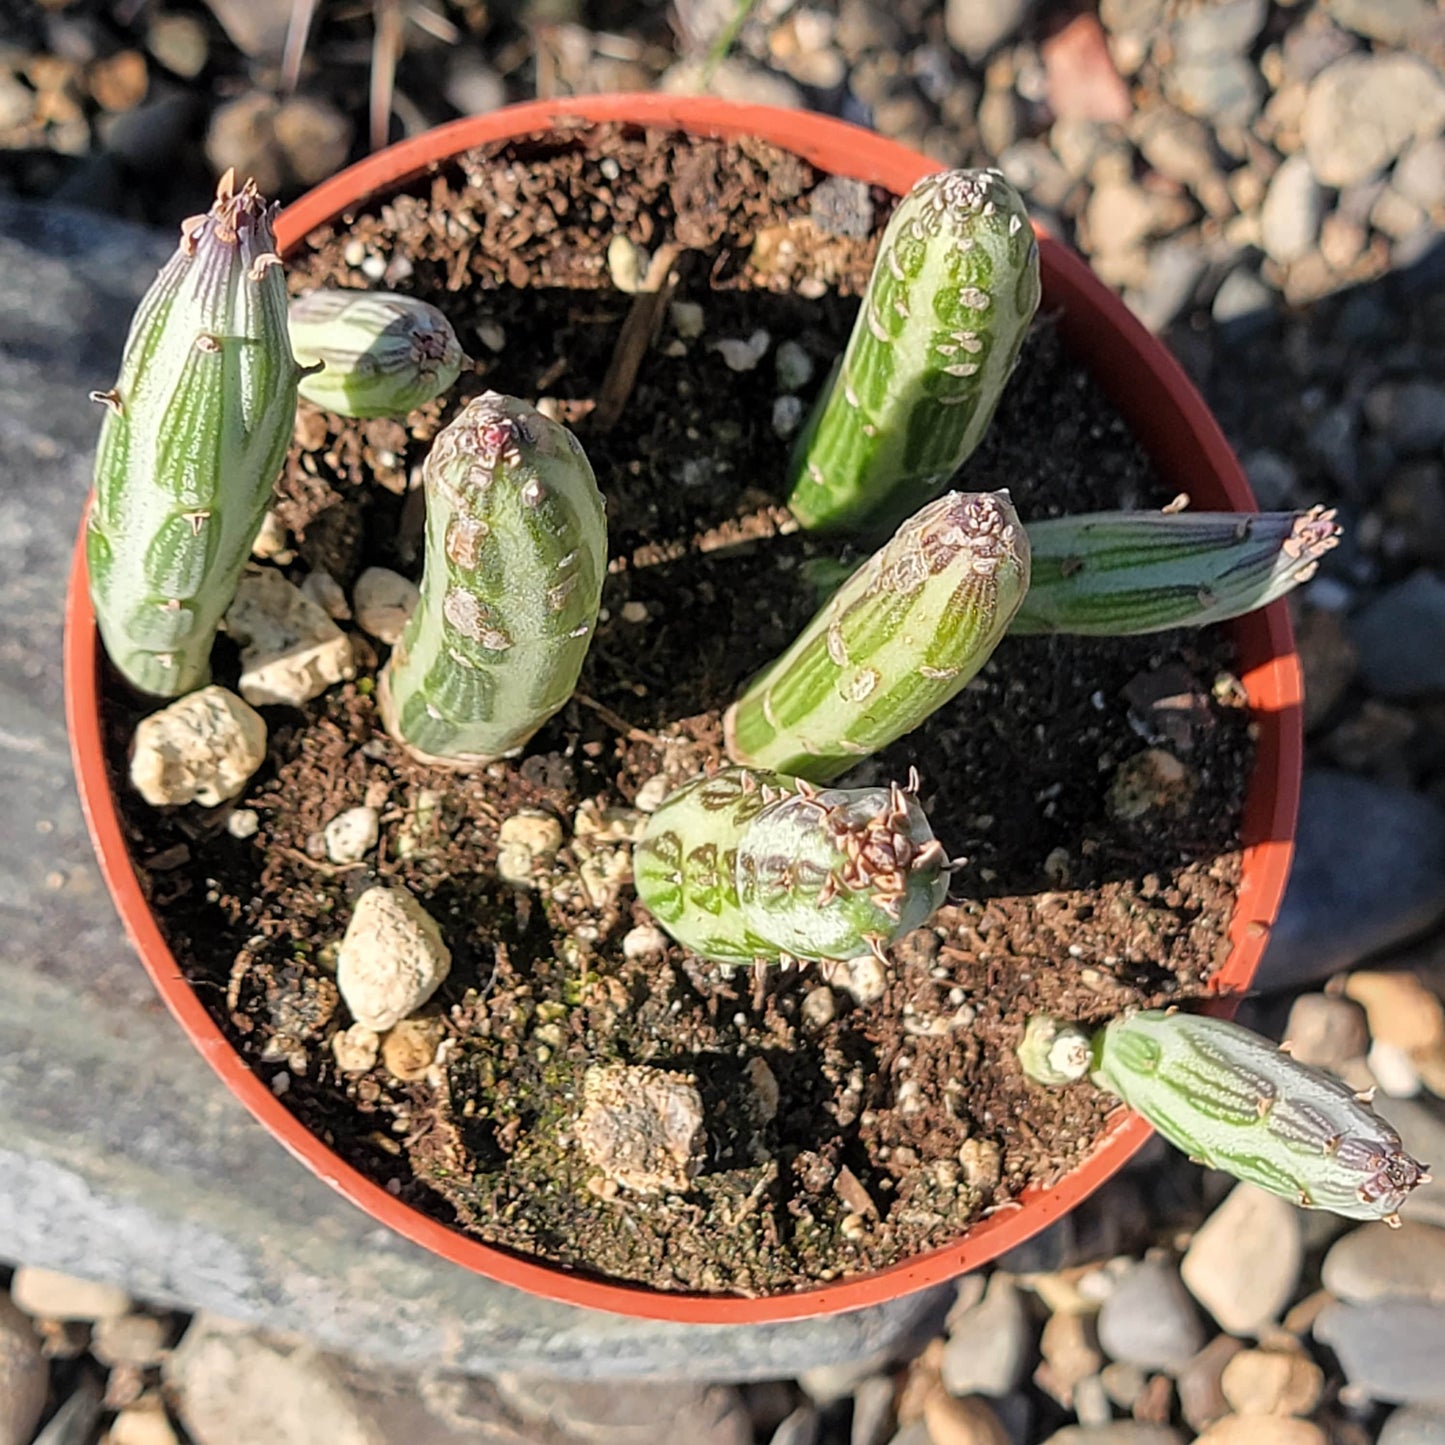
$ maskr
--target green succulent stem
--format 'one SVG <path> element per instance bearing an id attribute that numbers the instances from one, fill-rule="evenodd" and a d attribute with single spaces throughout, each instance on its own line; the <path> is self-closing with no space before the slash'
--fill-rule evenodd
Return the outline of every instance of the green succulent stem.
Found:
<path id="1" fill-rule="evenodd" d="M 1091 1036 L 1090 1078 L 1096 1086 L 1117 1096 L 1190 1158 L 1305 1207 L 1324 1209 L 1350 1218 L 1393 1221 L 1409 1192 L 1430 1178 L 1423 1166 L 1406 1152 L 1397 1131 L 1368 1107 L 1368 1101 L 1332 1075 L 1297 1062 L 1272 1042 L 1233 1022 L 1181 1012 L 1144 1010 L 1116 1018 Z M 1022 1047 L 1019 1058 L 1032 1078 L 1051 1083 L 1034 1061 Z M 1046 1019 L 1047 1026 L 1078 1033 L 1074 1026 Z"/>
<path id="2" fill-rule="evenodd" d="M 424 573 L 419 604 L 378 681 L 378 697 L 387 730 L 420 756 L 473 766 L 518 750 L 571 697 L 595 628 L 606 564 L 607 540 L 603 501 L 581 446 L 568 430 L 524 402 L 491 391 L 475 399 L 437 436 L 422 472 L 427 511 Z"/>
<path id="3" fill-rule="evenodd" d="M 271 226 L 273 211 L 250 181 L 238 193 L 227 171 L 209 212 L 184 223 L 179 246 L 143 299 L 131 324 L 116 386 L 95 398 L 107 405 L 97 452 L 86 545 L 92 599 L 106 652 L 129 683 L 145 693 L 179 697 L 207 683 L 212 642 L 266 513 L 293 431 L 300 370 L 288 345 L 284 280 Z"/>
<path id="4" fill-rule="evenodd" d="M 639 898 L 678 942 L 705 959 L 731 966 L 784 960 L 843 961 L 871 952 L 879 956 L 890 942 L 924 923 L 946 896 L 947 859 L 916 799 L 917 784 L 852 790 L 816 790 L 800 779 L 735 767 L 679 787 L 650 818 L 634 853 L 634 876 Z"/>
<path id="5" fill-rule="evenodd" d="M 413 297 L 393 293 L 323 288 L 292 299 L 288 312 L 289 333 L 297 361 L 314 369 L 300 381 L 299 392 L 310 402 L 338 414 L 355 418 L 400 417 L 443 394 L 455 383 L 465 357 L 450 323 L 436 307 Z"/>
<path id="6" fill-rule="evenodd" d="M 981 668 L 1005 634 L 1030 581 L 1027 537 L 1004 493 L 948 494 L 926 505 L 837 590 L 788 650 L 755 678 L 725 716 L 726 750 L 735 764 L 774 770 L 818 783 L 827 782 L 917 726 L 960 691 Z"/>
<path id="7" fill-rule="evenodd" d="M 804 528 L 886 532 L 944 488 L 978 443 L 990 423 L 1040 299 L 1037 246 L 1023 201 L 997 170 L 956 170 L 923 177 L 898 204 L 884 232 L 870 281 L 844 355 L 820 396 L 794 450 L 787 503 Z"/>
<path id="8" fill-rule="evenodd" d="M 1027 528 L 1032 560 L 1031 586 L 1009 629 L 1015 634 L 1131 635 L 1222 621 L 1267 605 L 1314 575 L 1321 557 L 1339 542 L 1335 512 L 1316 507 L 1307 511 L 1254 514 L 1218 513 L 1103 512 L 1031 523 Z"/>

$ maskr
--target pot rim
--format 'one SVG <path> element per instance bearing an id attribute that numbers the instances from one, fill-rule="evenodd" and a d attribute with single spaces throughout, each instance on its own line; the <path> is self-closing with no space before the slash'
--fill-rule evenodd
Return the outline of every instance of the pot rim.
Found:
<path id="1" fill-rule="evenodd" d="M 66 711 L 80 801 L 103 874 L 129 939 L 177 1022 L 233 1094 L 296 1158 L 372 1218 L 451 1263 L 549 1300 L 646 1319 L 692 1324 L 747 1325 L 813 1318 L 886 1302 L 979 1268 L 1064 1216 L 1120 1169 L 1151 1135 L 1141 1117 L 1118 1109 L 1088 1159 L 1049 1189 L 1031 1189 L 950 1244 L 882 1270 L 793 1292 L 753 1298 L 671 1292 L 585 1275 L 481 1242 L 403 1203 L 357 1171 L 301 1124 L 242 1059 L 183 976 L 145 900 L 127 848 L 104 757 L 100 716 L 100 647 L 89 597 L 82 517 L 67 595 L 65 639 Z M 825 173 L 860 179 L 898 194 L 939 164 L 861 128 L 818 114 L 645 92 L 530 102 L 453 122 L 369 156 L 316 187 L 281 213 L 275 231 L 284 255 L 320 225 L 345 221 L 352 211 L 477 145 L 613 122 L 660 127 L 721 140 L 750 134 L 803 158 Z M 1253 512 L 1258 506 L 1221 431 L 1182 368 L 1077 255 L 1040 233 L 1045 302 L 1064 309 L 1060 327 L 1071 350 L 1088 363 L 1160 470 L 1218 506 Z M 1229 930 L 1232 951 L 1211 982 L 1218 1012 L 1229 1013 L 1256 970 L 1288 879 L 1302 768 L 1302 683 L 1286 606 L 1279 602 L 1230 624 L 1258 736 L 1244 809 L 1242 877 Z"/>

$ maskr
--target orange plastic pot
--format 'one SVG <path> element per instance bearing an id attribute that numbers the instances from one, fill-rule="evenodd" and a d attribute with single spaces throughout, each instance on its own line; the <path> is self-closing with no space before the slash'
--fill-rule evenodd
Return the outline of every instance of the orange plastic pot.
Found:
<path id="1" fill-rule="evenodd" d="M 592 1278 L 481 1243 L 407 1206 L 349 1166 L 298 1121 L 238 1054 L 184 977 L 143 897 L 124 838 L 102 751 L 99 643 L 89 596 L 83 544 L 77 543 L 67 604 L 66 663 L 68 721 L 79 790 L 99 862 L 129 937 L 172 1014 L 227 1086 L 280 1143 L 372 1218 L 459 1266 L 548 1299 L 645 1318 L 708 1324 L 763 1323 L 841 1312 L 896 1298 L 984 1265 L 1065 1215 L 1125 1164 L 1151 1132 L 1139 1117 L 1120 1113 L 1087 1162 L 1050 1189 L 1029 1191 L 1017 1204 L 977 1224 L 955 1243 L 888 1269 L 764 1299 L 676 1294 Z M 860 179 L 901 195 L 936 163 L 868 132 L 818 115 L 647 93 L 524 104 L 445 126 L 371 156 L 310 192 L 281 215 L 277 231 L 282 252 L 295 252 L 315 227 L 337 221 L 471 147 L 589 123 L 622 122 L 720 138 L 754 135 L 796 154 L 825 172 Z M 1074 254 L 1046 236 L 1041 239 L 1044 307 L 1061 313 L 1064 342 L 1089 368 L 1170 484 L 1187 492 L 1198 509 L 1256 510 L 1254 499 L 1220 430 L 1178 364 Z M 1279 602 L 1231 625 L 1258 738 L 1244 812 L 1244 871 L 1229 934 L 1234 948 L 1214 981 L 1221 1011 L 1252 979 L 1282 897 L 1290 862 L 1301 771 L 1301 679 L 1285 606 Z"/>

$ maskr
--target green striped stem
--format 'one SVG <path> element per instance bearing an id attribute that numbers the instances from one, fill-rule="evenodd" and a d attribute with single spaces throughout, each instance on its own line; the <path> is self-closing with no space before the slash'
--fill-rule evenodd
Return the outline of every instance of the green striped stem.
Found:
<path id="1" fill-rule="evenodd" d="M 881 239 L 878 257 L 848 345 L 799 438 L 791 465 L 788 505 L 805 528 L 887 531 L 945 487 L 987 430 L 1040 299 L 1037 245 L 1021 198 L 997 170 L 959 171 L 924 176 L 898 204 Z"/>
<path id="2" fill-rule="evenodd" d="M 438 435 L 423 467 L 427 514 L 425 563 L 419 603 L 379 680 L 378 692 L 383 722 L 391 734 L 420 756 L 473 766 L 516 751 L 569 699 L 575 686 L 595 627 L 606 566 L 607 540 L 603 501 L 581 446 L 570 432 L 526 403 L 491 391 L 473 401 Z"/>
<path id="3" fill-rule="evenodd" d="M 981 668 L 1004 635 L 1030 581 L 1027 537 L 1004 493 L 948 494 L 925 506 L 843 584 L 781 657 L 759 674 L 725 716 L 727 752 L 734 763 L 769 769 L 825 783 L 917 726 L 960 691 Z"/>
<path id="4" fill-rule="evenodd" d="M 1086 1066 L 1095 1085 L 1116 1095 L 1192 1159 L 1305 1207 L 1324 1209 L 1350 1218 L 1393 1221 L 1409 1192 L 1430 1179 L 1423 1166 L 1406 1152 L 1396 1130 L 1367 1106 L 1367 1100 L 1327 1073 L 1297 1062 L 1273 1043 L 1232 1022 L 1179 1012 L 1143 1011 L 1115 1019 L 1093 1036 Z M 1023 1047 L 1019 1059 L 1039 1082 L 1052 1082 L 1032 1065 Z M 1077 1033 L 1070 1025 L 1059 1025 L 1061 1035 Z"/>
<path id="5" fill-rule="evenodd" d="M 265 514 L 293 432 L 299 369 L 287 341 L 285 284 L 271 226 L 273 211 L 250 181 L 237 193 L 227 171 L 209 212 L 184 223 L 179 246 L 143 299 L 132 322 L 115 388 L 94 398 L 107 404 L 97 452 L 86 543 L 92 600 L 106 651 L 133 687 L 160 696 L 181 696 L 207 683 L 212 643 Z"/>
<path id="6" fill-rule="evenodd" d="M 1314 575 L 1320 558 L 1339 542 L 1335 512 L 1316 507 L 1307 511 L 1254 514 L 1216 513 L 1105 512 L 1031 523 L 1027 528 L 1032 560 L 1031 586 L 1009 630 L 1016 635 L 1063 633 L 1100 636 L 1140 634 L 1183 626 L 1197 626 L 1233 618 L 1274 601 Z"/>
<path id="7" fill-rule="evenodd" d="M 401 417 L 447 391 L 455 383 L 465 356 L 451 326 L 440 310 L 418 299 L 393 293 L 330 289 L 311 292 L 290 301 L 288 319 L 292 346 L 299 363 L 319 368 L 300 382 L 300 394 L 312 403 L 343 416 L 356 418 Z"/>
<path id="8" fill-rule="evenodd" d="M 916 800 L 916 786 L 819 791 L 800 780 L 737 767 L 678 788 L 651 817 L 633 855 L 637 895 L 674 938 L 698 956 L 730 966 L 795 960 L 842 961 L 871 952 L 880 957 L 886 945 L 922 924 L 945 899 L 947 859 Z"/>

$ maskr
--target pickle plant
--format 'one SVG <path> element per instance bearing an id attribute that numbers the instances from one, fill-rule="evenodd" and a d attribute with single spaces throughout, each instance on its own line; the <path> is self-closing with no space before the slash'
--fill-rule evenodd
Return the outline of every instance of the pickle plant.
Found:
<path id="1" fill-rule="evenodd" d="M 297 361 L 314 369 L 300 381 L 300 395 L 316 405 L 348 417 L 367 418 L 400 416 L 448 391 L 456 381 L 465 357 L 450 323 L 437 308 L 414 297 L 385 292 L 321 289 L 291 299 L 288 311 L 289 336 Z"/>
<path id="2" fill-rule="evenodd" d="M 809 530 L 883 531 L 892 527 L 942 490 L 981 439 L 997 407 L 1040 299 L 1038 249 L 1022 199 L 1000 172 L 990 169 L 939 172 L 923 177 L 898 204 L 880 241 L 878 256 L 846 349 L 799 437 L 790 468 L 788 506 Z"/>
<path id="3" fill-rule="evenodd" d="M 885 946 L 923 923 L 945 899 L 947 858 L 916 801 L 918 779 L 911 778 L 908 786 L 816 790 L 804 780 L 734 766 L 675 790 L 649 819 L 635 851 L 634 874 L 639 897 L 676 939 L 703 958 L 733 966 L 788 957 L 803 961 L 844 961 L 871 952 L 880 957 Z"/>
<path id="4" fill-rule="evenodd" d="M 463 765 L 479 764 L 518 749 L 571 697 L 595 627 L 606 568 L 607 539 L 603 501 L 583 450 L 571 432 L 524 402 L 489 392 L 473 400 L 439 433 L 424 464 L 426 551 L 420 603 L 378 680 L 381 711 L 387 730 L 418 754 Z"/>
<path id="5" fill-rule="evenodd" d="M 826 788 L 856 763 L 917 727 L 967 685 L 1010 632 L 1128 633 L 1215 621 L 1263 604 L 1304 579 L 1337 535 L 1331 514 L 1103 514 L 1022 524 L 1006 492 L 940 492 L 973 450 L 992 418 L 1039 300 L 1038 250 L 1019 196 L 996 171 L 926 176 L 894 210 L 849 343 L 795 450 L 787 483 L 792 512 L 814 531 L 893 532 L 877 551 L 852 572 L 788 649 L 744 688 L 723 721 L 730 768 L 682 787 L 650 821 L 636 856 L 637 891 L 678 941 L 719 963 L 844 960 L 881 949 L 926 918 L 944 897 L 947 863 L 910 787 Z M 287 304 L 265 202 L 226 177 L 210 214 L 186 225 L 181 246 L 138 313 L 102 437 L 89 545 L 96 608 L 110 654 L 137 687 L 181 693 L 206 681 L 210 644 L 271 495 L 301 395 L 348 417 L 403 415 L 451 386 L 464 360 L 450 323 L 426 303 L 389 293 L 318 291 Z M 422 758 L 468 768 L 517 751 L 572 696 L 596 625 L 608 555 L 603 500 L 577 438 L 524 401 L 489 392 L 468 402 L 438 435 L 422 470 L 427 519 L 421 600 L 378 678 L 379 713 L 390 734 Z"/>
<path id="6" fill-rule="evenodd" d="M 1323 1209 L 1351 1218 L 1398 1223 L 1398 1210 L 1410 1192 L 1431 1179 L 1424 1166 L 1408 1154 L 1396 1130 L 1368 1107 L 1368 1100 L 1325 1071 L 1299 1063 L 1270 1041 L 1233 1022 L 1181 1012 L 1144 1010 L 1116 1018 L 1091 1034 L 1077 1025 L 1042 1015 L 1031 1019 L 1017 1054 L 1025 1073 L 1037 1082 L 1058 1087 L 1088 1076 L 1094 1085 L 1120 1099 L 1192 1159 L 1305 1207 Z"/>
<path id="7" fill-rule="evenodd" d="M 261 525 L 291 437 L 301 370 L 288 345 L 284 278 L 272 231 L 273 210 L 249 180 L 238 192 L 228 170 L 208 213 L 185 222 L 179 246 L 147 293 L 132 322 L 115 387 L 94 397 L 107 406 L 97 452 L 86 542 L 91 595 L 106 651 L 128 683 L 144 692 L 175 698 L 208 682 L 212 642 Z"/>

